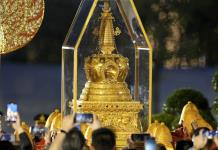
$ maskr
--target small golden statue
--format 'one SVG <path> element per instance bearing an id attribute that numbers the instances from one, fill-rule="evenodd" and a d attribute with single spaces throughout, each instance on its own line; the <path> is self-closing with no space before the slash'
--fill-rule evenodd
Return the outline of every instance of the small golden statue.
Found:
<path id="1" fill-rule="evenodd" d="M 114 18 L 111 11 L 109 1 L 105 0 L 100 19 L 101 20 L 99 33 L 98 34 L 99 41 L 98 45 L 99 53 L 97 54 L 93 54 L 85 59 L 85 65 L 84 67 L 87 79 L 87 81 L 83 90 L 77 103 L 77 112 L 93 113 L 97 115 L 102 123 L 103 126 L 111 129 L 116 132 L 117 138 L 117 148 L 126 146 L 126 140 L 131 133 L 138 132 L 142 130 L 139 120 L 138 113 L 142 108 L 142 104 L 137 101 L 133 101 L 130 91 L 125 80 L 128 74 L 129 67 L 128 58 L 125 57 L 118 53 L 116 46 L 115 39 L 115 34 L 113 23 Z"/>

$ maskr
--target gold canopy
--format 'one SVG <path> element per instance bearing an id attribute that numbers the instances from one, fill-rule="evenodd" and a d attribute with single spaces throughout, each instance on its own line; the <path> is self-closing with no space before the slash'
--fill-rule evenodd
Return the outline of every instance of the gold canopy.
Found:
<path id="1" fill-rule="evenodd" d="M 37 32 L 40 27 L 43 20 L 45 7 L 44 9 L 44 0 L 1 0 L 0 3 L 0 54 L 5 54 L 16 50 L 24 46 L 29 42 L 30 42 Z"/>

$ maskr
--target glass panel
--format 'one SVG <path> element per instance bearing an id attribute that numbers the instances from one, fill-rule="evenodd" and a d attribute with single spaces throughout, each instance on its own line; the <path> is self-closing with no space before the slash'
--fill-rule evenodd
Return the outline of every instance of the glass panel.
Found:
<path id="1" fill-rule="evenodd" d="M 61 99 L 62 111 L 65 115 L 70 113 L 71 109 L 69 106 L 70 106 L 70 102 L 72 105 L 73 95 L 73 90 L 74 68 L 74 48 L 81 32 L 87 18 L 89 14 L 91 8 L 93 4 L 94 0 L 83 0 L 81 2 L 75 17 L 71 25 L 62 47 L 62 92 L 61 90 L 62 95 Z"/>
<path id="2" fill-rule="evenodd" d="M 96 99 L 100 94 L 95 92 L 98 90 L 92 90 L 85 87 L 90 86 L 90 82 L 94 80 L 101 80 L 101 77 L 107 79 L 113 80 L 115 77 L 117 81 L 119 75 L 122 76 L 124 72 L 124 79 L 128 86 L 128 90 L 124 92 L 128 93 L 130 89 L 130 98 L 126 101 L 130 100 L 140 107 L 139 100 L 144 106 L 144 110 L 140 112 L 141 122 L 144 130 L 147 125 L 147 120 L 149 92 L 149 71 L 151 71 L 149 63 L 150 50 L 144 36 L 144 29 L 141 29 L 139 21 L 130 0 L 85 0 L 81 2 L 81 4 L 77 14 L 71 26 L 63 46 L 62 59 L 62 106 L 66 113 L 71 110 L 66 108 L 68 104 L 73 98 L 73 87 L 74 77 L 78 73 L 77 83 L 77 97 L 78 103 L 83 100 L 90 101 L 86 98 L 91 95 L 87 94 L 88 93 L 94 94 Z M 110 9 L 105 10 L 111 13 L 113 22 L 111 23 L 102 19 L 106 14 L 110 16 L 109 13 L 102 14 L 107 6 L 105 2 L 109 1 Z M 129 68 L 122 64 L 123 59 L 119 59 L 123 56 L 128 59 Z M 110 61 L 110 54 L 116 57 L 111 57 L 111 61 L 109 68 L 103 68 L 102 66 L 108 67 L 105 60 Z M 78 64 L 76 73 L 74 71 L 75 57 L 77 60 Z M 91 14 L 91 8 L 96 1 L 98 1 L 93 13 Z M 80 43 L 77 43 L 83 29 L 85 30 Z M 111 42 L 113 49 L 109 55 L 103 53 L 110 53 L 105 50 L 110 51 Z M 90 20 L 86 25 L 87 17 L 92 15 Z M 100 101 L 104 102 L 108 100 L 106 96 Z M 122 101 L 123 96 L 118 97 L 118 102 Z M 77 51 L 74 50 L 75 46 L 79 44 Z M 110 91 L 114 92 L 115 87 L 111 87 Z M 128 72 L 127 72 L 121 67 L 127 68 Z M 137 117 L 128 116 L 126 117 L 139 118 Z M 120 54 L 118 59 L 116 54 Z M 121 83 L 117 82 L 117 86 Z M 104 55 L 102 58 L 100 54 Z M 103 48 L 104 45 L 107 48 Z M 100 82 L 96 84 L 100 85 Z M 122 95 L 122 89 L 120 94 Z M 105 21 L 105 23 L 101 22 Z"/>
<path id="3" fill-rule="evenodd" d="M 78 9 L 75 17 L 71 25 L 65 40 L 63 45 L 63 49 L 69 49 L 70 47 L 74 47 L 81 32 L 84 24 L 85 24 L 85 22 L 89 14 L 91 7 L 93 4 L 94 0 L 83 0 L 83 2 L 82 0 Z"/>
<path id="4" fill-rule="evenodd" d="M 70 113 L 71 111 L 71 107 L 70 109 L 69 105 L 72 101 L 73 97 L 73 80 L 74 74 L 73 76 L 74 64 L 74 53 L 73 49 L 63 49 L 62 52 L 62 88 L 62 105 L 62 111 L 65 115 Z"/>
<path id="5" fill-rule="evenodd" d="M 142 112 L 141 110 L 140 116 L 141 114 L 142 123 L 144 127 L 143 130 L 148 124 L 148 119 L 149 99 L 149 71 L 152 71 L 152 68 L 149 68 L 149 54 L 151 51 L 148 46 L 148 44 L 145 39 L 142 29 L 139 24 L 140 24 L 135 13 L 134 14 L 134 9 L 130 1 L 122 0 L 117 0 L 117 1 L 120 11 L 123 15 L 123 17 L 126 21 L 126 25 L 128 28 L 133 42 L 135 46 L 135 74 L 135 82 L 134 86 L 135 94 L 135 99 L 140 101 L 144 104 L 144 108 Z"/>

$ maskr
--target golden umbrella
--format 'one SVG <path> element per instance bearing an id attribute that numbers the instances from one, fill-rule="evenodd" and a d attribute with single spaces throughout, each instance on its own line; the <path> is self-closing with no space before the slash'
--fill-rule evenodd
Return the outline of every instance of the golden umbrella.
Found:
<path id="1" fill-rule="evenodd" d="M 37 32 L 41 25 L 44 15 L 44 11 L 45 7 L 44 4 L 44 0 L 1 0 L 0 3 L 0 54 L 5 54 L 16 50 L 24 46 L 29 42 L 30 42 Z"/>

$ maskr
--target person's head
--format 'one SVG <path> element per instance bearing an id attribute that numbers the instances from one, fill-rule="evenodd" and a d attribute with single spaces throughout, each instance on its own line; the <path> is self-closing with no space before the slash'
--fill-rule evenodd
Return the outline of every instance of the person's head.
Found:
<path id="1" fill-rule="evenodd" d="M 162 144 L 158 143 L 156 146 L 156 150 L 166 150 L 166 147 Z"/>
<path id="2" fill-rule="evenodd" d="M 209 130 L 210 129 L 203 127 L 199 128 L 196 128 L 198 129 L 194 130 L 192 137 L 193 145 L 195 149 L 201 149 L 205 147 L 208 141 L 208 139 L 206 135 L 208 134 L 206 134 Z"/>
<path id="3" fill-rule="evenodd" d="M 15 147 L 12 145 L 13 144 L 8 141 L 0 141 L 0 149 L 3 150 L 15 150 Z"/>
<path id="4" fill-rule="evenodd" d="M 63 150 L 82 150 L 84 145 L 85 145 L 85 140 L 84 136 L 81 131 L 74 127 L 75 128 L 72 128 L 67 134 L 66 132 L 66 136 L 63 142 L 62 147 Z"/>
<path id="5" fill-rule="evenodd" d="M 116 140 L 115 133 L 111 130 L 107 128 L 100 128 L 98 129 L 94 131 L 93 130 L 92 137 L 92 143 L 91 145 L 94 150 L 111 150 L 115 149 L 116 144 Z"/>
<path id="6" fill-rule="evenodd" d="M 193 146 L 193 145 L 192 141 L 188 140 L 180 140 L 182 141 L 178 141 L 176 144 L 176 150 L 187 150 Z"/>

